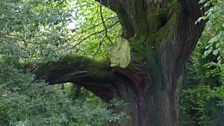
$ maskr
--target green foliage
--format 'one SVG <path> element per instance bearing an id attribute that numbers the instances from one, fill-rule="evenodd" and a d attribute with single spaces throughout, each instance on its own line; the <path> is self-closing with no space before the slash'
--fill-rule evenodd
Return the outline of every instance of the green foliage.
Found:
<path id="1" fill-rule="evenodd" d="M 224 56 L 224 10 L 224 2 L 221 0 L 216 1 L 208 1 L 208 3 L 205 3 L 205 6 L 213 6 L 207 13 L 207 15 L 198 20 L 209 18 L 206 28 L 194 52 L 190 62 L 187 64 L 187 68 L 184 77 L 184 83 L 182 93 L 181 104 L 181 108 L 182 122 L 184 126 L 196 126 L 194 125 L 203 126 L 224 126 L 224 119 L 223 121 L 224 116 L 223 112 L 224 108 L 224 70 L 224 64 L 223 60 Z"/>
<path id="2" fill-rule="evenodd" d="M 94 0 L 77 0 L 76 4 L 79 9 L 79 15 L 83 15 L 82 16 L 78 16 L 75 20 L 77 21 L 82 20 L 82 22 L 79 28 L 73 33 L 72 34 L 70 45 L 71 45 L 69 49 L 71 49 L 76 53 L 80 55 L 84 55 L 88 57 L 98 60 L 106 59 L 109 54 L 112 44 L 118 41 L 121 33 L 121 28 L 118 22 L 118 19 L 115 13 L 108 9 L 109 8 L 102 7 L 102 16 L 103 16 L 107 31 L 107 35 L 109 39 L 105 36 L 106 32 L 105 33 L 105 28 L 103 25 L 100 12 L 100 4 Z"/>
<path id="3" fill-rule="evenodd" d="M 96 126 L 104 126 L 111 122 L 118 122 L 128 118 L 126 114 L 122 112 L 113 110 L 121 110 L 125 107 L 125 103 L 116 101 L 109 105 L 103 102 L 94 95 L 81 88 L 75 88 L 71 86 L 65 86 L 65 90 L 61 90 L 59 86 L 52 86 L 48 85 L 44 82 L 35 80 L 35 76 L 21 69 L 21 64 L 33 63 L 44 63 L 48 64 L 43 69 L 49 66 L 48 61 L 56 60 L 68 54 L 76 54 L 100 60 L 105 59 L 108 55 L 111 45 L 118 40 L 121 32 L 121 27 L 117 22 L 118 20 L 115 13 L 103 7 L 102 15 L 100 13 L 100 4 L 92 0 L 0 0 L 0 25 L 1 29 L 0 34 L 0 126 L 22 126 L 26 125 L 37 126 Z M 206 29 L 194 53 L 191 61 L 188 65 L 184 82 L 181 101 L 181 112 L 183 125 L 190 126 L 200 125 L 201 126 L 224 126 L 223 118 L 224 102 L 224 41 L 224 4 L 223 0 L 200 0 L 206 7 L 211 6 L 213 7 L 208 11 L 206 16 L 197 21 L 209 18 Z M 148 50 L 142 51 L 142 47 L 137 47 L 143 56 L 151 55 Z M 106 31 L 101 17 L 103 15 L 107 29 Z"/>
<path id="4" fill-rule="evenodd" d="M 21 71 L 21 64 L 25 64 L 48 63 L 48 61 L 56 60 L 68 54 L 92 55 L 96 53 L 100 38 L 103 38 L 104 31 L 101 33 L 86 39 L 85 42 L 91 40 L 93 43 L 83 43 L 73 48 L 82 38 L 100 30 L 104 29 L 101 22 L 100 22 L 98 8 L 99 4 L 90 0 L 85 1 L 79 0 L 75 1 L 71 0 L 55 0 L 51 1 L 45 0 L 0 0 L 0 25 L 1 29 L 0 34 L 0 125 L 3 126 L 59 126 L 104 126 L 111 122 L 118 122 L 127 118 L 126 114 L 122 112 L 115 113 L 107 106 L 109 106 L 94 95 L 84 90 L 81 91 L 82 97 L 72 97 L 73 93 L 68 93 L 54 86 L 51 86 L 41 81 L 35 80 L 35 76 L 22 69 Z M 104 17 L 111 17 L 110 20 L 106 18 L 105 23 L 109 25 L 117 21 L 116 18 L 112 18 L 115 14 L 103 11 Z M 102 59 L 103 55 L 108 49 L 109 41 L 105 40 L 105 48 L 102 49 L 100 55 L 96 58 Z M 119 32 L 113 32 L 107 36 L 113 37 L 115 35 L 119 34 Z M 112 30 L 119 31 L 119 25 Z M 99 23 L 98 25 L 91 28 L 93 23 Z M 75 26 L 71 28 L 72 23 Z M 73 90 L 70 86 L 69 89 Z"/>
<path id="5" fill-rule="evenodd" d="M 197 125 L 202 126 L 221 126 L 224 124 L 223 119 L 223 110 L 222 112 L 224 105 L 224 95 L 223 88 L 211 88 L 210 86 L 203 84 L 186 88 L 182 91 L 182 104 L 181 109 L 182 113 L 182 124 L 188 126 L 193 126 Z"/>
<path id="6" fill-rule="evenodd" d="M 0 79 L 1 77 L 0 84 L 1 82 L 0 89 L 1 92 L 0 97 L 0 125 L 8 125 L 12 126 L 17 125 L 48 126 L 48 125 L 57 126 L 66 126 L 70 125 L 75 126 L 85 125 L 98 126 L 105 126 L 109 122 L 115 121 L 119 121 L 126 118 L 126 114 L 122 113 L 113 114 L 112 111 L 107 109 L 107 104 L 104 103 L 99 99 L 94 96 L 90 97 L 84 97 L 83 99 L 79 99 L 73 100 L 69 98 L 68 94 L 64 94 L 62 90 L 55 90 L 54 86 L 47 86 L 47 84 L 43 82 L 38 81 L 34 81 L 33 76 L 29 74 L 25 74 L 14 67 L 2 63 L 0 67 Z"/>
<path id="7" fill-rule="evenodd" d="M 45 61 L 50 60 L 55 58 L 59 55 L 63 55 L 67 53 L 63 51 L 63 45 L 67 42 L 65 36 L 69 32 L 65 29 L 65 25 L 69 22 L 69 13 L 71 10 L 66 6 L 66 2 L 70 2 L 68 1 L 61 0 L 53 2 L 47 2 L 44 0 L 22 0 L 12 1 L 1 1 L 0 5 L 2 9 L 0 11 L 1 14 L 0 19 L 0 24 L 1 28 L 0 37 L 1 35 L 0 42 L 1 40 L 0 47 L 1 53 L 8 57 L 14 58 L 18 60 L 30 58 L 28 60 L 40 61 L 41 58 Z"/>

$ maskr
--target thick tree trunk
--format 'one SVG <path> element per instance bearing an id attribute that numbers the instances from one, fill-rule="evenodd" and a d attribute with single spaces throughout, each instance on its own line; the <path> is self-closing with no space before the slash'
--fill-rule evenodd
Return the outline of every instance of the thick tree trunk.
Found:
<path id="1" fill-rule="evenodd" d="M 118 76 L 122 77 L 126 77 L 127 73 L 130 78 L 122 79 L 127 81 L 120 82 L 123 84 L 118 83 L 117 86 L 119 90 L 119 96 L 127 102 L 128 104 L 127 108 L 124 109 L 131 118 L 131 119 L 126 121 L 119 125 L 118 124 L 114 125 L 111 124 L 111 126 L 179 126 L 178 105 L 180 84 L 181 82 L 181 76 L 169 78 L 169 81 L 162 77 L 162 72 L 160 71 L 151 77 L 147 78 L 145 75 L 141 75 L 141 73 L 133 74 L 133 71 L 118 70 Z"/>
<path id="2" fill-rule="evenodd" d="M 122 97 L 126 97 L 124 99 L 128 102 L 129 106 L 125 109 L 128 115 L 130 115 L 131 119 L 126 121 L 118 126 L 179 126 L 178 105 L 178 94 L 174 92 L 170 92 L 165 89 L 157 90 L 159 91 L 150 92 L 150 90 L 147 92 L 143 93 L 134 91 L 134 90 L 130 88 L 131 89 L 127 89 L 122 93 L 127 93 Z"/>
<path id="3" fill-rule="evenodd" d="M 195 23 L 198 18 L 203 15 L 203 11 L 201 10 L 197 0 L 112 0 L 96 0 L 105 6 L 109 7 L 116 12 L 118 16 L 123 29 L 123 37 L 129 41 L 131 48 L 132 60 L 128 67 L 124 69 L 120 68 L 110 68 L 109 62 L 98 63 L 86 58 L 80 57 L 73 57 L 69 59 L 41 65 L 35 72 L 38 76 L 52 84 L 57 83 L 72 82 L 88 89 L 107 102 L 114 98 L 120 98 L 126 101 L 129 105 L 124 110 L 130 115 L 131 119 L 121 124 L 109 124 L 112 126 L 180 126 L 178 111 L 179 93 L 181 85 L 181 75 L 184 65 L 194 48 L 203 30 L 205 22 Z"/>
<path id="4" fill-rule="evenodd" d="M 119 125 L 120 126 L 180 126 L 178 111 L 179 93 L 181 86 L 181 75 L 186 61 L 191 54 L 204 28 L 205 21 L 201 21 L 200 23 L 195 23 L 198 18 L 203 15 L 203 11 L 201 10 L 197 0 L 182 0 L 178 1 L 170 0 L 163 0 L 154 2 L 145 0 L 136 1 L 124 0 L 116 5 L 121 5 L 117 12 L 124 30 L 123 36 L 128 39 L 132 50 L 132 63 L 125 69 L 117 69 L 116 72 L 118 75 L 122 76 L 128 80 L 125 84 L 117 84 L 117 90 L 119 88 L 120 96 L 127 101 L 128 101 L 129 105 L 127 112 L 131 115 L 131 120 Z M 161 3 L 157 6 L 156 2 Z"/>
<path id="5" fill-rule="evenodd" d="M 134 50 L 133 56 L 133 60 L 129 66 L 125 69 L 118 68 L 114 71 L 118 78 L 122 77 L 123 82 L 115 84 L 118 90 L 118 95 L 115 95 L 120 97 L 129 103 L 129 105 L 125 111 L 131 116 L 131 120 L 127 120 L 124 124 L 120 124 L 119 126 L 179 126 L 180 124 L 179 120 L 178 111 L 179 92 L 181 85 L 181 74 L 184 64 L 178 67 L 172 61 L 176 60 L 174 55 L 169 54 L 173 52 L 166 53 L 158 52 L 161 50 L 158 50 L 147 52 L 147 45 L 146 48 L 141 48 L 140 52 Z M 163 51 L 169 51 L 163 49 Z M 135 57 L 139 57 L 140 55 L 140 59 Z"/>

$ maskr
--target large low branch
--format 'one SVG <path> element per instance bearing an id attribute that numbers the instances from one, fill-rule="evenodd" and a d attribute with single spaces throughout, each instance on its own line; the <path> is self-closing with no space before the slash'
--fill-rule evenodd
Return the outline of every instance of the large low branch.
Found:
<path id="1" fill-rule="evenodd" d="M 108 61 L 95 61 L 89 58 L 84 57 L 80 56 L 65 56 L 57 61 L 53 61 L 46 63 L 40 64 L 32 71 L 37 77 L 37 79 L 41 79 L 45 80 L 50 84 L 55 84 L 69 82 L 79 85 L 91 91 L 95 94 L 99 96 L 101 98 L 105 100 L 109 100 L 113 98 L 116 93 L 115 86 L 114 88 L 113 83 L 115 83 L 113 72 Z"/>
<path id="2" fill-rule="evenodd" d="M 37 79 L 41 79 L 47 82 L 52 85 L 54 84 L 58 84 L 62 83 L 71 82 L 78 85 L 83 87 L 92 92 L 104 100 L 108 101 L 116 97 L 122 97 L 119 87 L 125 86 L 128 81 L 128 86 L 132 87 L 132 90 L 138 91 L 141 87 L 145 89 L 145 83 L 150 83 L 142 75 L 137 73 L 132 65 L 130 65 L 125 69 L 115 67 L 111 69 L 109 61 L 96 61 L 92 59 L 82 56 L 66 56 L 56 61 L 52 61 L 47 63 L 43 63 L 36 66 L 31 72 L 36 75 Z"/>

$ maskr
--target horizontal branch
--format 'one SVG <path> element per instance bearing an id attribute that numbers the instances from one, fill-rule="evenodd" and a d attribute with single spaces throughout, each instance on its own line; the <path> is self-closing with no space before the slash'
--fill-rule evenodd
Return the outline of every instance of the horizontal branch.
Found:
<path id="1" fill-rule="evenodd" d="M 113 83 L 115 83 L 113 72 L 108 61 L 95 61 L 92 59 L 86 57 L 78 56 L 65 56 L 57 61 L 53 61 L 46 63 L 40 64 L 31 72 L 36 75 L 37 79 L 41 79 L 44 80 L 50 84 L 56 84 L 70 82 L 81 86 L 91 91 L 98 96 L 103 99 L 106 100 L 112 99 L 116 92 L 114 86 L 113 88 Z"/>

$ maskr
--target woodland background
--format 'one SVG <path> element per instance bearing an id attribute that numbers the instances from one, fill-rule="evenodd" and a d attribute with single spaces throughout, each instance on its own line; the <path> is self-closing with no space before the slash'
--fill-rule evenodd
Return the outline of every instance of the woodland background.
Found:
<path id="1" fill-rule="evenodd" d="M 115 14 L 111 11 L 103 7 L 100 13 L 100 5 L 96 2 L 92 0 L 2 0 L 0 2 L 0 95 L 0 125 L 3 126 L 98 126 L 104 126 L 111 122 L 119 122 L 130 118 L 122 109 L 127 105 L 124 101 L 116 100 L 109 104 L 104 102 L 92 93 L 81 87 L 69 83 L 63 84 L 50 85 L 36 78 L 31 72 L 34 69 L 41 63 L 48 63 L 48 61 L 57 60 L 67 55 L 77 54 L 98 60 L 106 59 L 109 55 L 111 44 L 117 41 L 121 33 L 121 27 Z M 205 6 L 213 6 L 207 11 L 206 15 L 198 20 L 209 20 L 197 46 L 187 64 L 184 72 L 180 103 L 180 108 L 181 122 L 183 126 L 224 126 L 224 2 L 220 0 L 208 1 Z M 121 111 L 118 113 L 112 111 L 113 106 L 117 106 Z M 101 18 L 102 14 L 105 21 L 103 24 Z M 104 23 L 108 26 L 105 31 Z M 25 67 L 33 63 L 32 67 Z"/>

